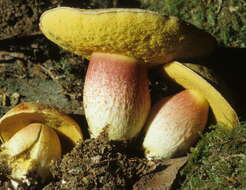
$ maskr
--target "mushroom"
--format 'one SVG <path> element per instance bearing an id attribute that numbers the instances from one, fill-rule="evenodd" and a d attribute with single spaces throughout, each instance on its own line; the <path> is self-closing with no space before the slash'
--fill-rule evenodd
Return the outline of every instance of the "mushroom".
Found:
<path id="1" fill-rule="evenodd" d="M 2 143 L 1 147 L 0 158 L 6 160 L 11 171 L 11 176 L 13 184 L 16 188 L 19 182 L 24 183 L 30 183 L 29 178 L 31 173 L 33 172 L 39 176 L 43 182 L 50 176 L 49 167 L 52 161 L 55 161 L 60 158 L 62 153 L 75 144 L 78 140 L 83 138 L 79 126 L 72 118 L 57 110 L 48 106 L 32 102 L 26 102 L 18 105 L 6 113 L 0 120 L 0 135 Z"/>
<path id="2" fill-rule="evenodd" d="M 188 63 L 180 63 L 176 61 L 164 65 L 163 68 L 165 77 L 182 86 L 185 90 L 175 95 L 161 99 L 154 105 L 152 109 L 144 130 L 145 131 L 143 145 L 145 156 L 149 159 L 159 159 L 168 158 L 181 155 L 187 153 L 191 146 L 194 145 L 199 135 L 203 130 L 206 124 L 208 113 L 208 108 L 210 105 L 210 109 L 214 117 L 216 123 L 228 130 L 239 125 L 239 120 L 237 114 L 231 106 L 218 90 L 208 82 L 205 78 L 212 78 L 204 66 L 196 65 Z M 201 77 L 202 74 L 205 77 Z"/>
<path id="3" fill-rule="evenodd" d="M 217 123 L 221 125 L 226 129 L 231 129 L 231 128 L 239 126 L 239 119 L 236 112 L 228 102 L 218 90 L 206 80 L 197 73 L 182 63 L 175 61 L 174 61 L 163 66 L 164 74 L 166 78 L 170 79 L 181 86 L 186 89 L 194 90 L 198 92 L 204 96 L 208 102 L 216 122 Z"/>
<path id="4" fill-rule="evenodd" d="M 45 36 L 65 49 L 90 59 L 90 62 L 86 77 L 84 89 L 84 101 L 85 115 L 88 122 L 90 131 L 93 137 L 97 137 L 106 127 L 109 135 L 109 139 L 116 140 L 131 139 L 139 133 L 143 126 L 147 117 L 150 107 L 150 97 L 148 87 L 147 68 L 159 64 L 167 63 L 173 60 L 195 57 L 205 56 L 211 53 L 215 46 L 215 39 L 208 34 L 182 21 L 175 17 L 163 16 L 155 12 L 138 9 L 106 9 L 88 10 L 63 7 L 59 7 L 45 12 L 41 17 L 40 22 L 40 27 Z"/>
<path id="5" fill-rule="evenodd" d="M 207 101 L 199 92 L 192 90 L 183 90 L 177 94 L 167 97 L 161 99 L 154 105 L 152 109 L 149 117 L 146 124 L 145 135 L 143 142 L 143 146 L 145 155 L 148 159 L 159 159 L 168 158 L 176 156 L 180 156 L 186 153 L 189 149 L 194 144 L 205 127 L 207 122 L 208 115 L 209 105 Z"/>

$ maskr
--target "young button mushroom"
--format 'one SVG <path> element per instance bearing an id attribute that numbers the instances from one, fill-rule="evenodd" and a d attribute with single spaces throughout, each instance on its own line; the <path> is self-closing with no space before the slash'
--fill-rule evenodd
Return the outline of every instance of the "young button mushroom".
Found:
<path id="1" fill-rule="evenodd" d="M 0 158 L 6 160 L 11 171 L 11 176 L 14 186 L 18 185 L 18 181 L 25 183 L 31 183 L 28 178 L 32 172 L 36 174 L 41 178 L 43 183 L 49 176 L 49 166 L 52 160 L 54 161 L 60 158 L 62 153 L 63 153 L 74 145 L 78 140 L 83 138 L 79 126 L 72 118 L 57 110 L 46 105 L 39 104 L 32 102 L 26 102 L 18 105 L 6 113 L 0 120 L 0 138 L 2 142 Z"/>
<path id="2" fill-rule="evenodd" d="M 45 12 L 41 17 L 40 22 L 40 28 L 47 38 L 64 48 L 82 56 L 89 58 L 90 62 L 85 82 L 84 93 L 84 101 L 85 113 L 89 126 L 90 131 L 93 137 L 98 136 L 106 126 L 109 135 L 109 139 L 117 140 L 130 139 L 136 136 L 142 128 L 148 114 L 150 106 L 150 97 L 148 89 L 147 66 L 151 66 L 166 63 L 176 59 L 205 56 L 211 53 L 215 45 L 215 41 L 213 37 L 182 21 L 175 17 L 163 16 L 154 12 L 138 9 L 109 9 L 87 10 L 64 7 L 59 7 Z"/>
<path id="3" fill-rule="evenodd" d="M 185 90 L 177 94 L 164 98 L 157 102 L 152 109 L 149 117 L 146 124 L 144 141 L 143 142 L 143 147 L 145 152 L 145 156 L 149 159 L 158 159 L 169 158 L 175 156 L 179 156 L 186 153 L 189 149 L 196 141 L 199 135 L 199 132 L 202 132 L 205 127 L 207 121 L 209 105 L 205 98 L 201 94 L 196 91 L 190 90 Z"/>
<path id="4" fill-rule="evenodd" d="M 49 127 L 39 123 L 33 123 L 24 128 L 20 130 L 5 143 L 1 146 L 0 159 L 4 159 L 7 160 L 8 166 L 11 170 L 11 176 L 13 184 L 18 185 L 18 181 L 21 181 L 23 183 L 31 183 L 27 177 L 33 172 L 35 175 L 40 177 L 43 183 L 49 176 L 49 169 L 51 161 L 55 161 L 61 158 L 61 145 L 58 137 L 55 131 Z"/>

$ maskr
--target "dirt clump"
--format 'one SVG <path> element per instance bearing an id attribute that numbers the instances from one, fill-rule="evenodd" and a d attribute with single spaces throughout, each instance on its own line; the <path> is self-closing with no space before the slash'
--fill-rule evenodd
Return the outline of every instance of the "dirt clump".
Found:
<path id="1" fill-rule="evenodd" d="M 109 141 L 105 134 L 104 134 L 99 137 L 85 140 L 78 143 L 71 152 L 67 153 L 63 158 L 51 164 L 50 171 L 52 175 L 51 179 L 45 184 L 40 184 L 40 180 L 34 171 L 27 176 L 28 184 L 19 182 L 18 190 L 67 190 L 74 189 L 93 190 L 91 189 L 114 190 L 119 189 L 124 190 L 133 189 L 135 184 L 142 177 L 164 169 L 166 165 L 160 161 L 149 161 L 141 156 L 142 154 L 137 150 L 138 148 L 133 143 L 123 142 Z M 7 165 L 0 160 L 0 190 L 5 189 L 14 189 L 11 182 L 10 170 L 6 167 Z"/>
<path id="2" fill-rule="evenodd" d="M 112 189 L 110 190 L 119 189 L 132 189 L 133 184 L 142 176 L 151 172 L 157 169 L 157 164 L 142 158 L 135 157 L 133 151 L 128 147 L 126 143 L 109 141 L 103 135 L 96 139 L 89 139 L 79 144 L 59 162 L 56 162 L 51 168 L 51 172 L 54 178 L 52 182 L 43 189 L 46 190 L 69 189 Z"/>

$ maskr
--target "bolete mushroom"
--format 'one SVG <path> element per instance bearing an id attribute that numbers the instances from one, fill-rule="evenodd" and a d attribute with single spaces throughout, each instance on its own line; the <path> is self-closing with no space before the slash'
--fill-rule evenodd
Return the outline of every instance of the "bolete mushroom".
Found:
<path id="1" fill-rule="evenodd" d="M 218 123 L 226 129 L 230 129 L 239 125 L 239 120 L 235 111 L 222 95 L 208 80 L 215 82 L 217 82 L 215 78 L 211 74 L 211 73 L 205 66 L 187 63 L 181 63 L 174 61 L 163 66 L 164 74 L 165 78 L 174 82 L 182 86 L 185 90 L 175 95 L 163 98 L 156 103 L 151 110 L 150 115 L 145 126 L 145 131 L 143 143 L 143 147 L 145 155 L 148 159 L 161 159 L 181 155 L 187 153 L 191 146 L 194 145 L 199 136 L 198 134 L 202 132 L 206 124 L 208 113 L 208 106 L 210 106 L 210 110 L 214 117 L 215 122 L 210 119 L 210 124 L 214 124 Z"/>
<path id="2" fill-rule="evenodd" d="M 73 119 L 61 112 L 49 106 L 31 102 L 26 102 L 18 105 L 6 113 L 0 120 L 0 135 L 2 143 L 0 155 L 0 159 L 6 160 L 11 171 L 11 176 L 13 184 L 18 186 L 18 182 L 24 182 L 28 184 L 29 182 L 28 176 L 33 172 L 40 177 L 43 183 L 49 176 L 49 167 L 52 160 L 54 161 L 60 158 L 65 149 L 74 145 L 78 140 L 83 138 L 79 126 Z"/>
<path id="3" fill-rule="evenodd" d="M 208 115 L 209 105 L 207 101 L 199 92 L 192 90 L 183 90 L 177 94 L 167 97 L 163 98 L 156 103 L 151 110 L 150 115 L 146 123 L 145 136 L 143 141 L 143 145 L 145 156 L 149 159 L 158 159 L 169 158 L 175 156 L 180 156 L 186 153 L 190 148 L 194 144 L 205 127 L 207 122 Z"/>
<path id="4" fill-rule="evenodd" d="M 109 135 L 109 139 L 117 140 L 130 139 L 136 136 L 140 131 L 144 124 L 148 114 L 150 106 L 150 98 L 148 87 L 147 68 L 154 65 L 166 63 L 174 60 L 208 55 L 212 52 L 215 46 L 215 41 L 213 37 L 189 24 L 182 21 L 175 17 L 164 16 L 154 12 L 138 9 L 108 9 L 88 10 L 63 7 L 59 7 L 45 12 L 41 17 L 40 22 L 40 27 L 45 36 L 65 49 L 90 59 L 89 67 L 86 76 L 84 91 L 84 101 L 85 115 L 88 122 L 90 131 L 93 137 L 98 136 L 106 126 Z"/>

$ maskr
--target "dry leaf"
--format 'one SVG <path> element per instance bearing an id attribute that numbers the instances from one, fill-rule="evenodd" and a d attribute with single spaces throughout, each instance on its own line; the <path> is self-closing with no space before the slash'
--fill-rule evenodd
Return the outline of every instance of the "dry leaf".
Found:
<path id="1" fill-rule="evenodd" d="M 134 190 L 143 190 L 141 189 L 150 190 L 170 190 L 173 183 L 176 178 L 177 175 L 180 168 L 185 164 L 187 160 L 187 156 L 179 158 L 164 160 L 162 164 L 167 166 L 164 170 L 151 174 L 144 176 L 138 181 L 134 184 L 133 189 Z"/>

